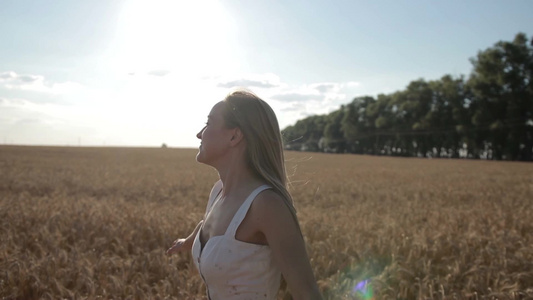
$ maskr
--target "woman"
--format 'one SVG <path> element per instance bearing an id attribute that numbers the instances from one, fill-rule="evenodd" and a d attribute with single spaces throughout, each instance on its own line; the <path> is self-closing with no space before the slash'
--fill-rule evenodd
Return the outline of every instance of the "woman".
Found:
<path id="1" fill-rule="evenodd" d="M 201 142 L 196 161 L 215 167 L 221 179 L 212 188 L 204 218 L 187 238 L 176 240 L 171 248 L 167 250 L 168 254 L 192 250 L 193 260 L 206 285 L 209 299 L 276 299 L 282 274 L 294 299 L 321 299 L 309 261 L 291 197 L 287 189 L 287 178 L 285 172 L 282 139 L 275 114 L 268 104 L 250 92 L 234 91 L 213 107 L 209 115 L 207 124 L 197 135 Z"/>

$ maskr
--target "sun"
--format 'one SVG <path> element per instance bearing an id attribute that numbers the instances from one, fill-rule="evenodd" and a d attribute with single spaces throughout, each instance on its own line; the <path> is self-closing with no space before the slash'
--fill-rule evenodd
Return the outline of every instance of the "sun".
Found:
<path id="1" fill-rule="evenodd" d="M 147 1 L 143 0 L 133 0 L 125 2 L 120 15 L 117 34 L 118 57 L 120 66 L 133 72 L 169 71 L 190 76 L 205 73 L 212 73 L 229 66 L 231 62 L 231 43 L 232 27 L 231 18 L 227 15 L 219 2 L 215 0 L 186 1 L 164 0 Z"/>
<path id="2" fill-rule="evenodd" d="M 95 113 L 107 121 L 105 128 L 120 128 L 115 135 L 126 140 L 142 140 L 144 144 L 154 144 L 154 140 L 158 140 L 157 144 L 166 143 L 172 147 L 179 146 L 195 146 L 199 143 L 195 135 L 202 127 L 206 116 L 214 103 L 220 100 L 228 91 L 218 85 L 219 75 L 239 71 L 240 65 L 235 49 L 239 49 L 236 27 L 228 9 L 217 0 L 196 0 L 192 1 L 170 0 L 124 0 L 121 5 L 119 14 L 110 30 L 115 30 L 113 41 L 102 58 L 101 67 L 106 71 L 102 76 L 108 82 L 105 91 L 90 98 L 102 104 L 98 106 Z"/>
<path id="3" fill-rule="evenodd" d="M 124 0 L 116 24 L 115 39 L 103 63 L 108 71 L 107 75 L 114 84 L 105 101 L 99 97 L 105 104 L 110 123 L 128 130 L 123 135 L 140 136 L 142 132 L 146 132 L 145 137 L 157 133 L 160 140 L 172 146 L 197 145 L 196 133 L 200 129 L 212 105 L 224 95 L 217 86 L 215 78 L 220 74 L 225 74 L 238 68 L 238 60 L 235 56 L 236 40 L 236 31 L 231 17 L 218 0 L 196 0 L 192 1 L 170 0 Z"/>

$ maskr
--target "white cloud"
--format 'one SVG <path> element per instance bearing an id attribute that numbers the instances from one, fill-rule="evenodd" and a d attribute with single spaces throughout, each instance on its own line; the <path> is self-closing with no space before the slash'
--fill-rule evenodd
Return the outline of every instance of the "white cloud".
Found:
<path id="1" fill-rule="evenodd" d="M 219 81 L 216 87 L 227 88 L 234 88 L 243 87 L 249 89 L 259 88 L 262 89 L 279 88 L 283 86 L 278 75 L 270 73 L 264 74 L 247 74 L 239 76 L 227 77 L 218 79 Z"/>
<path id="2" fill-rule="evenodd" d="M 347 102 L 346 87 L 346 83 L 336 83 L 328 82 L 326 83 L 315 83 L 293 87 L 289 87 L 277 93 L 270 96 L 271 99 L 287 103 L 300 102 L 309 105 L 313 105 L 318 104 L 324 106 L 337 105 L 346 100 Z"/>
<path id="3" fill-rule="evenodd" d="M 318 93 L 311 93 L 294 91 L 290 91 L 288 92 L 283 92 L 279 94 L 277 94 L 271 97 L 271 99 L 278 100 L 285 102 L 304 102 L 323 101 L 325 97 L 322 94 Z"/>
<path id="4" fill-rule="evenodd" d="M 11 71 L 7 72 L 0 73 L 0 82 L 2 81 L 11 79 L 16 77 L 16 74 L 13 72 L 9 72 Z"/>
<path id="5" fill-rule="evenodd" d="M 203 77 L 202 81 L 208 86 L 219 89 L 213 91 L 220 91 L 219 100 L 227 93 L 228 89 L 240 87 L 247 88 L 269 103 L 277 114 L 279 123 L 282 128 L 295 123 L 298 120 L 311 115 L 324 114 L 339 109 L 341 105 L 349 103 L 353 97 L 357 96 L 357 92 L 360 91 L 360 83 L 355 81 L 339 82 L 319 82 L 307 84 L 295 85 L 282 81 L 278 75 L 270 73 L 260 74 L 236 74 L 229 76 L 215 76 Z"/>
<path id="6" fill-rule="evenodd" d="M 148 74 L 154 76 L 158 76 L 162 77 L 167 75 L 171 73 L 171 71 L 169 70 L 151 70 L 153 71 L 149 71 Z"/>
<path id="7" fill-rule="evenodd" d="M 238 74 L 230 76 L 213 75 L 206 77 L 183 76 L 179 73 L 155 69 L 150 72 L 139 72 L 132 76 L 124 72 L 120 74 L 109 74 L 98 87 L 90 86 L 82 86 L 72 82 L 51 82 L 43 76 L 20 74 L 13 72 L 0 73 L 0 92 L 4 91 L 0 99 L 0 135 L 9 137 L 18 136 L 20 142 L 32 144 L 32 134 L 36 143 L 43 143 L 45 135 L 49 135 L 51 144 L 76 144 L 80 138 L 83 145 L 149 145 L 156 146 L 166 143 L 172 147 L 197 147 L 196 133 L 200 130 L 211 107 L 225 96 L 234 85 L 250 89 L 269 103 L 277 114 L 281 129 L 293 124 L 298 120 L 311 115 L 328 113 L 339 108 L 341 104 L 348 103 L 353 95 L 353 91 L 359 89 L 358 83 L 350 82 L 320 82 L 308 84 L 294 85 L 284 82 L 275 74 Z"/>
<path id="8" fill-rule="evenodd" d="M 70 93 L 79 91 L 83 88 L 81 84 L 70 81 L 62 82 L 58 83 L 46 81 L 44 77 L 40 75 L 24 74 L 25 75 L 18 74 L 12 71 L 0 73 L 0 86 L 7 89 L 31 91 L 58 95 Z"/>
<path id="9" fill-rule="evenodd" d="M 318 90 L 321 93 L 325 93 L 334 89 L 338 86 L 337 84 L 333 83 L 320 83 L 318 84 L 314 84 L 314 88 Z"/>
<path id="10" fill-rule="evenodd" d="M 266 90 L 264 95 L 258 94 L 270 103 L 274 110 L 278 112 L 278 118 L 281 128 L 291 125 L 303 118 L 314 115 L 326 114 L 335 110 L 339 109 L 341 105 L 350 102 L 359 88 L 359 83 L 355 82 L 320 82 L 298 85 L 290 85 L 280 81 L 280 87 Z"/>

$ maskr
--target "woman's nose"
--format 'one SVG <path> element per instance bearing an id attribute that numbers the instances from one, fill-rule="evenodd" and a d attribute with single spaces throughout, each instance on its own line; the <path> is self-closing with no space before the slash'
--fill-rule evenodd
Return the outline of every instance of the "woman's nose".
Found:
<path id="1" fill-rule="evenodd" d="M 199 139 L 203 138 L 202 137 L 202 134 L 206 127 L 204 126 L 201 131 L 197 133 L 196 137 Z"/>

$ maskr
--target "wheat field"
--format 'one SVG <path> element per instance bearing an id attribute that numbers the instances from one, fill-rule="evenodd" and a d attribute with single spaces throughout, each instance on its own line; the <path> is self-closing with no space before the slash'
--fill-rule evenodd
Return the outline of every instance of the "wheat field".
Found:
<path id="1" fill-rule="evenodd" d="M 291 181 L 291 189 L 317 281 L 325 299 L 533 299 L 533 164 L 523 163 L 463 160 L 436 160 L 292 152 L 286 152 L 287 168 Z M 167 257 L 164 252 L 176 237 L 186 237 L 203 215 L 210 188 L 218 178 L 216 170 L 195 162 L 195 149 L 41 147 L 0 146 L 0 299 L 205 299 L 205 287 L 191 262 L 190 253 Z M 292 299 L 284 285 L 279 294 L 279 299 Z"/>

